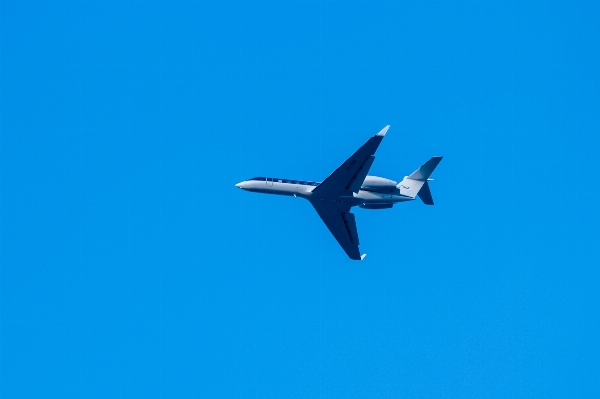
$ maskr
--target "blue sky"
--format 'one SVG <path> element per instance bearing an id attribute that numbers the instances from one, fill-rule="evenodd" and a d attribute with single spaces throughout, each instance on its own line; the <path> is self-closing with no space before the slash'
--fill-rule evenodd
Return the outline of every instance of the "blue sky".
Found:
<path id="1" fill-rule="evenodd" d="M 593 2 L 20 2 L 1 1 L 0 5 L 1 129 L 0 154 L 0 396 L 7 397 L 398 398 L 598 397 L 600 364 L 598 198 L 600 103 L 600 3 Z M 381 211 L 355 210 L 365 262 L 349 261 L 308 203 L 301 199 L 253 194 L 234 188 L 236 182 L 262 175 L 321 181 L 369 137 L 390 124 L 370 174 L 399 180 L 433 155 L 444 155 L 431 186 L 436 206 L 428 207 L 417 201 Z"/>

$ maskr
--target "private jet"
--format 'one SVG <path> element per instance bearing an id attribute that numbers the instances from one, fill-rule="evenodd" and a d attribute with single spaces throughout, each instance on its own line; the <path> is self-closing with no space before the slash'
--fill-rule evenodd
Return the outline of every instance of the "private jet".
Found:
<path id="1" fill-rule="evenodd" d="M 360 254 L 358 233 L 354 214 L 349 211 L 355 206 L 366 209 L 387 209 L 398 203 L 415 200 L 417 196 L 427 205 L 434 205 L 429 185 L 430 176 L 441 160 L 442 156 L 434 156 L 409 176 L 405 176 L 400 183 L 389 179 L 367 175 L 375 159 L 374 154 L 389 129 L 389 125 L 372 137 L 349 158 L 323 181 L 319 182 L 271 177 L 257 177 L 235 184 L 238 188 L 253 192 L 300 197 L 308 200 L 351 260 L 363 260 L 367 254 Z"/>

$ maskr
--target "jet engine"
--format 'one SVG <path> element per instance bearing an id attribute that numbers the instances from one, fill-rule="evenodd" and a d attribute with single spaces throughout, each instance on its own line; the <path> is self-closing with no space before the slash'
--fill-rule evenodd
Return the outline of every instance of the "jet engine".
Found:
<path id="1" fill-rule="evenodd" d="M 392 180 L 379 177 L 375 176 L 367 176 L 364 181 L 362 185 L 361 189 L 368 191 L 381 192 L 390 193 L 395 190 L 398 183 Z"/>

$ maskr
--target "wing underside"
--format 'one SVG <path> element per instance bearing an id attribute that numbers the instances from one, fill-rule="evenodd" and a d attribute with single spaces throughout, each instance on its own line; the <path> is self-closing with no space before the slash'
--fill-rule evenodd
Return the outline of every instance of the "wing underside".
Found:
<path id="1" fill-rule="evenodd" d="M 382 131 L 372 137 L 318 186 L 312 191 L 313 195 L 321 197 L 335 197 L 341 195 L 351 195 L 352 192 L 358 192 L 364 181 L 375 158 L 374 154 L 390 126 L 386 126 Z"/>
<path id="2" fill-rule="evenodd" d="M 347 201 L 352 198 L 354 193 L 359 191 L 375 159 L 374 155 L 389 127 L 389 125 L 373 136 L 318 186 L 312 192 L 310 201 L 325 224 L 349 257 L 354 260 L 361 260 L 365 255 L 361 256 L 359 250 L 359 241 L 354 213 L 349 212 L 352 204 Z"/>
<path id="3" fill-rule="evenodd" d="M 349 211 L 349 208 L 341 209 L 334 203 L 328 203 L 314 202 L 313 206 L 329 230 L 349 257 L 354 260 L 361 260 L 361 256 L 359 250 L 359 239 L 354 214 Z"/>

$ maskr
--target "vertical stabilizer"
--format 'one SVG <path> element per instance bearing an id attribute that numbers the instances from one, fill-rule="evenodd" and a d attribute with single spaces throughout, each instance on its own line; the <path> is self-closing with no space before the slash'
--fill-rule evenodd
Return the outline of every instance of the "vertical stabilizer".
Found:
<path id="1" fill-rule="evenodd" d="M 423 181 L 415 180 L 405 177 L 397 186 L 401 195 L 410 197 L 415 198 L 421 189 L 425 182 Z"/>
<path id="2" fill-rule="evenodd" d="M 442 159 L 442 156 L 434 156 L 424 164 L 417 170 L 410 175 L 404 178 L 397 186 L 401 195 L 408 196 L 414 198 L 418 195 L 425 204 L 429 205 L 433 205 L 433 201 L 427 180 Z"/>

